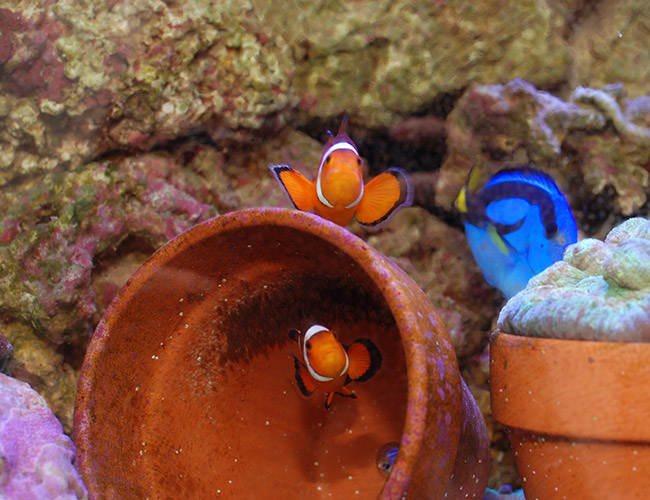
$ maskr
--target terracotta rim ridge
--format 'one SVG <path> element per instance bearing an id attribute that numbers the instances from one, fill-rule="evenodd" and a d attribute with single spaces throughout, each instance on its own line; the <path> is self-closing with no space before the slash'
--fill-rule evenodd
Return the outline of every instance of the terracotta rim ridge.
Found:
<path id="1" fill-rule="evenodd" d="M 495 417 L 502 424 L 536 433 L 566 436 L 588 439 L 629 441 L 650 440 L 650 431 L 646 409 L 647 394 L 638 387 L 650 387 L 650 344 L 537 338 L 521 337 L 496 330 L 491 339 L 490 369 L 492 410 Z M 530 374 L 540 374 L 536 378 Z"/>

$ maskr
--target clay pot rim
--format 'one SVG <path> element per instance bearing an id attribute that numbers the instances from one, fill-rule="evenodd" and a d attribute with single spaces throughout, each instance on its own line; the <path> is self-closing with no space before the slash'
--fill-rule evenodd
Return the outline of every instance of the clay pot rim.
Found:
<path id="1" fill-rule="evenodd" d="M 252 208 L 227 213 L 208 220 L 193 227 L 172 239 L 151 255 L 130 278 L 106 310 L 89 344 L 79 378 L 75 407 L 73 436 L 77 449 L 78 468 L 88 485 L 89 491 L 98 491 L 92 472 L 90 433 L 84 432 L 85 428 L 92 426 L 92 388 L 96 369 L 106 346 L 105 341 L 112 324 L 121 316 L 120 310 L 127 306 L 130 297 L 137 293 L 150 277 L 161 269 L 177 254 L 188 249 L 193 245 L 220 232 L 267 225 L 296 229 L 304 231 L 335 245 L 346 253 L 372 280 L 383 294 L 401 334 L 404 353 L 409 362 L 407 368 L 407 401 L 412 402 L 429 390 L 427 377 L 421 375 L 428 372 L 426 348 L 421 343 L 408 340 L 417 336 L 415 313 L 402 305 L 407 299 L 386 270 L 384 261 L 373 256 L 374 249 L 361 239 L 346 229 L 316 215 L 292 209 L 278 208 Z M 426 414 L 429 409 L 426 405 L 409 404 L 404 420 L 400 457 L 386 483 L 385 488 L 394 480 L 408 476 L 413 469 L 426 433 Z M 460 384 L 460 374 L 454 374 Z"/>
<path id="2" fill-rule="evenodd" d="M 650 343 L 575 340 L 525 337 L 496 330 L 490 337 L 490 379 L 492 414 L 503 425 L 543 435 L 565 436 L 577 439 L 636 441 L 650 441 L 650 428 L 647 423 L 649 409 L 647 399 L 638 388 L 650 386 Z M 603 387 L 616 397 L 614 405 L 603 405 Z M 627 401 L 623 408 L 619 402 Z"/>

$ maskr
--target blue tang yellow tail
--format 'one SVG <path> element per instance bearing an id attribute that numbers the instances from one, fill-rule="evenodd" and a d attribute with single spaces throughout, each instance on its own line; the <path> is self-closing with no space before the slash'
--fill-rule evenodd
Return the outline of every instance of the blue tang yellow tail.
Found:
<path id="1" fill-rule="evenodd" d="M 577 226 L 565 198 L 549 174 L 531 167 L 522 167 L 499 171 L 481 189 L 477 190 L 479 170 L 475 168 L 470 173 L 467 183 L 461 190 L 456 202 L 473 255 L 487 282 L 502 292 L 508 299 L 524 288 L 529 279 L 562 258 L 566 247 L 577 241 Z"/>

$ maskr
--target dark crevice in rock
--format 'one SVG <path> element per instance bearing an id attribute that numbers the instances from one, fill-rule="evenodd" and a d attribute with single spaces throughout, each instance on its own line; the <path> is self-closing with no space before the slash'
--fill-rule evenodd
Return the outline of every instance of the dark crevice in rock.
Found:
<path id="1" fill-rule="evenodd" d="M 411 172 L 438 170 L 446 155 L 446 118 L 453 109 L 462 91 L 444 94 L 424 105 L 412 114 L 395 123 L 389 128 L 368 128 L 352 119 L 348 122 L 347 132 L 356 144 L 360 154 L 368 161 L 371 175 L 375 175 L 388 168 L 399 167 Z M 328 120 L 316 119 L 296 128 L 324 144 L 328 138 L 327 130 L 336 136 L 342 116 Z"/>
<path id="2" fill-rule="evenodd" d="M 84 335 L 73 335 L 67 337 L 65 342 L 57 347 L 55 351 L 63 357 L 63 361 L 69 365 L 75 370 L 80 370 L 82 366 L 87 348 L 90 340 L 90 336 Z"/>

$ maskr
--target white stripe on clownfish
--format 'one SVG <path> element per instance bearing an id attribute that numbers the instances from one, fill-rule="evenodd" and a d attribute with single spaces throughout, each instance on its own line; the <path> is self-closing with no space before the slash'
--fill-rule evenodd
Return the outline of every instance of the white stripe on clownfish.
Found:
<path id="1" fill-rule="evenodd" d="M 317 172 L 316 189 L 318 198 L 320 202 L 330 208 L 334 208 L 334 205 L 329 202 L 325 197 L 322 191 L 321 182 L 321 176 L 322 168 L 326 160 L 333 152 L 343 149 L 353 151 L 358 157 L 359 155 L 355 146 L 348 142 L 343 141 L 333 144 L 323 155 Z M 350 208 L 359 203 L 363 194 L 363 183 L 362 185 L 361 192 L 358 198 L 345 208 Z"/>
<path id="2" fill-rule="evenodd" d="M 320 382 L 326 382 L 334 380 L 334 377 L 328 377 L 318 374 L 311 366 L 307 352 L 307 343 L 310 338 L 318 333 L 330 330 L 322 325 L 315 324 L 307 330 L 302 341 L 302 351 L 305 364 L 311 376 L 316 380 Z M 346 363 L 339 375 L 340 376 L 346 373 L 349 367 L 349 358 L 346 352 L 345 354 Z"/>

